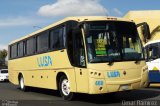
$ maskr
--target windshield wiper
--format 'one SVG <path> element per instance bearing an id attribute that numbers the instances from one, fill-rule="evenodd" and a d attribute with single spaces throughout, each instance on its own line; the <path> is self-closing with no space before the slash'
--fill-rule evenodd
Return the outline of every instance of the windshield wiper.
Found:
<path id="1" fill-rule="evenodd" d="M 141 61 L 138 59 L 137 59 L 135 60 L 135 64 L 137 64 Z"/>
<path id="2" fill-rule="evenodd" d="M 113 58 L 112 60 L 111 58 L 108 62 L 108 65 L 111 66 L 114 64 Z"/>

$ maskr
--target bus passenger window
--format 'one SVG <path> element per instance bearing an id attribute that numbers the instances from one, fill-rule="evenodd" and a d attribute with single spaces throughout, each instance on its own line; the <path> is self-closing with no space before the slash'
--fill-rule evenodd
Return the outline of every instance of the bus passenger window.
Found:
<path id="1" fill-rule="evenodd" d="M 35 38 L 29 38 L 26 42 L 26 51 L 27 55 L 33 55 L 35 51 Z"/>
<path id="2" fill-rule="evenodd" d="M 27 54 L 26 49 L 26 41 L 23 41 L 23 52 L 24 56 Z"/>
<path id="3" fill-rule="evenodd" d="M 37 36 L 37 51 L 40 52 L 47 51 L 48 49 L 48 43 L 49 39 L 48 32 L 44 32 L 40 34 Z"/>
<path id="4" fill-rule="evenodd" d="M 18 57 L 20 57 L 24 55 L 23 48 L 23 41 L 19 43 L 18 44 L 18 49 L 17 47 L 18 51 Z"/>
<path id="5" fill-rule="evenodd" d="M 16 58 L 17 56 L 17 44 L 13 44 L 15 45 L 11 46 L 11 58 Z"/>
<path id="6" fill-rule="evenodd" d="M 52 29 L 50 32 L 50 48 L 53 49 L 62 49 L 64 46 L 65 36 L 64 38 L 65 34 L 64 35 L 65 31 L 65 28 L 63 27 L 59 27 L 61 28 Z"/>

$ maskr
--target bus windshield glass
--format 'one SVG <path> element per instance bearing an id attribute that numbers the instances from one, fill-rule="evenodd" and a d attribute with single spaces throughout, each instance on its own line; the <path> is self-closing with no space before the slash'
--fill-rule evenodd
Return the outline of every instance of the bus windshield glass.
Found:
<path id="1" fill-rule="evenodd" d="M 108 62 L 113 61 L 111 62 L 118 61 L 135 61 L 144 59 L 144 55 L 142 51 L 142 46 L 135 24 L 131 22 L 115 21 L 100 21 L 98 22 L 88 22 L 84 25 L 86 26 L 85 29 L 86 33 L 85 33 L 87 48 L 88 57 L 88 61 L 91 63 Z"/>

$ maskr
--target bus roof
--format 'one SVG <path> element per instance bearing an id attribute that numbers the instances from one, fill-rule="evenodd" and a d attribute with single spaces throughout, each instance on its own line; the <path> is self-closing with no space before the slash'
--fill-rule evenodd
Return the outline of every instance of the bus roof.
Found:
<path id="1" fill-rule="evenodd" d="M 85 21 L 89 21 L 104 20 L 111 20 L 116 21 L 114 20 L 119 21 L 133 22 L 133 20 L 131 20 L 123 18 L 115 17 L 101 16 L 77 16 L 75 17 L 70 17 L 64 18 L 64 19 L 52 24 L 45 27 L 32 33 L 25 36 L 19 39 L 15 40 L 8 44 L 10 45 L 22 40 L 35 35 L 44 31 L 60 24 L 65 22 L 73 20 L 74 21 L 81 22 Z"/>
<path id="2" fill-rule="evenodd" d="M 155 41 L 151 41 L 145 44 L 144 47 L 146 47 L 148 45 L 160 42 L 160 40 L 153 40 Z"/>

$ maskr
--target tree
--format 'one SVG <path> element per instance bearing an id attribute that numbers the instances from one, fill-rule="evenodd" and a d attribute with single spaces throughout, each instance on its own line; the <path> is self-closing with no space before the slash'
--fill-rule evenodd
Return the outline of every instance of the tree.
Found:
<path id="1" fill-rule="evenodd" d="M 0 50 L 0 63 L 3 63 L 1 64 L 5 63 L 5 58 L 6 58 L 8 53 L 7 50 L 3 49 L 4 50 Z"/>

